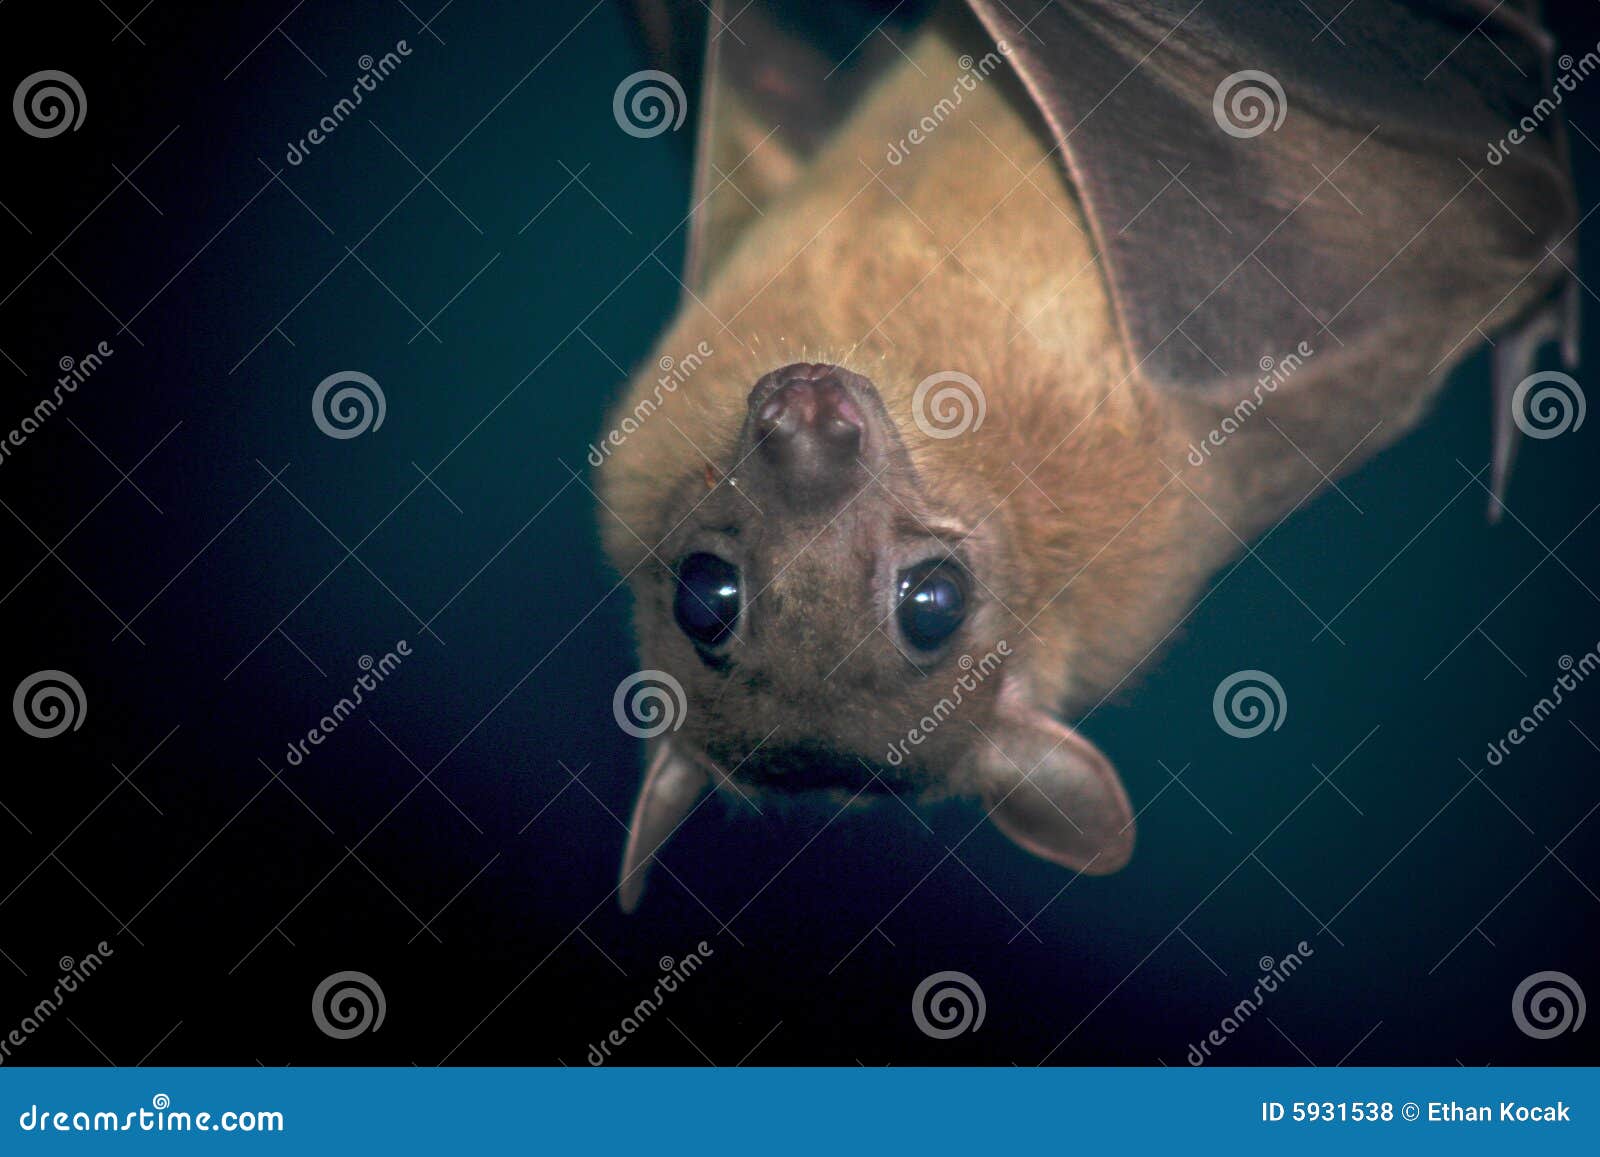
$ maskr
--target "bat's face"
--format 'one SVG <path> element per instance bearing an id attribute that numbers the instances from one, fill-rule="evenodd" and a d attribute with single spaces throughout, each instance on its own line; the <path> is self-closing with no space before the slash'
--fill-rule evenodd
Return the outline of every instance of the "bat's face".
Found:
<path id="1" fill-rule="evenodd" d="M 984 591 L 991 543 L 932 506 L 893 420 L 870 380 L 845 368 L 799 362 L 770 372 L 754 383 L 730 460 L 706 467 L 705 484 L 682 488 L 661 524 L 677 527 L 657 550 L 661 563 L 639 606 L 646 662 L 671 673 L 687 691 L 688 712 L 674 743 L 692 747 L 737 783 L 784 790 L 922 789 L 955 771 L 947 763 L 978 737 L 969 722 L 987 717 L 999 678 L 965 691 L 925 740 L 906 745 L 907 732 L 949 692 L 955 678 L 1000 644 L 1005 616 Z"/>
<path id="2" fill-rule="evenodd" d="M 978 797 L 1009 836 L 1036 854 L 1095 872 L 1120 868 L 1132 845 L 1131 817 L 1116 775 L 1094 746 L 1031 704 L 1018 620 L 1006 607 L 1006 554 L 1000 522 L 958 518 L 930 494 L 885 403 L 869 379 L 836 365 L 797 363 L 764 374 L 750 387 L 737 435 L 724 461 L 701 460 L 693 476 L 660 487 L 656 523 L 667 531 L 634 577 L 643 668 L 667 674 L 685 692 L 682 708 L 653 743 L 652 765 L 636 811 L 625 874 L 624 904 L 636 901 L 650 854 L 707 786 L 738 792 L 819 795 L 838 803 L 888 792 Z"/>

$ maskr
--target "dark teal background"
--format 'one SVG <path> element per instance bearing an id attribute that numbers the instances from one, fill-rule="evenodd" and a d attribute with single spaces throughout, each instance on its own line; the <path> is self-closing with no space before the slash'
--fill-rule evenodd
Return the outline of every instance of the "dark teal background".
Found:
<path id="1" fill-rule="evenodd" d="M 619 1063 L 1173 1063 L 1251 991 L 1259 959 L 1313 946 L 1303 970 L 1216 1054 L 1218 1063 L 1592 1064 L 1599 1026 L 1537 1042 L 1512 1024 L 1511 992 L 1529 973 L 1560 969 L 1600 996 L 1600 686 L 1587 685 L 1500 768 L 1483 754 L 1600 635 L 1596 425 L 1523 447 L 1502 526 L 1484 520 L 1489 405 L 1481 353 L 1414 435 L 1285 523 L 1216 585 L 1167 651 L 1082 726 L 1118 763 L 1140 816 L 1140 850 L 1120 876 L 1072 881 L 981 827 L 966 807 L 932 811 L 933 836 L 897 805 L 837 820 L 803 809 L 767 820 L 707 806 L 674 839 L 642 912 L 624 919 L 609 900 L 640 765 L 638 746 L 612 720 L 611 692 L 635 667 L 624 595 L 599 554 L 585 455 L 609 404 L 674 308 L 688 201 L 688 131 L 639 141 L 612 120 L 612 90 L 646 61 L 620 5 L 577 5 L 352 3 L 193 9 L 156 1 L 125 32 L 103 8 L 17 3 L 0 8 L 0 88 L 44 67 L 72 72 L 89 96 L 80 132 L 36 141 L 4 122 L 0 270 L 0 428 L 11 429 L 49 388 L 57 361 L 110 341 L 115 354 L 0 470 L 0 688 L 45 667 L 72 671 L 89 701 L 83 727 L 49 742 L 0 726 L 0 1033 L 48 994 L 58 959 L 113 945 L 106 970 L 7 1063 L 574 1063 L 652 988 L 659 958 L 713 946 L 706 968 L 618 1054 Z M 1290 704 L 1282 729 L 1245 743 L 1216 728 L 1210 695 L 1224 676 L 1251 666 L 1275 673 Z M 348 1042 L 325 1038 L 307 1013 L 317 982 L 345 968 L 372 974 L 388 998 L 383 1029 Z M 983 1029 L 947 1042 L 917 1032 L 909 1004 L 920 979 L 947 968 L 971 974 L 988 999 Z M 325 437 L 310 420 L 313 387 L 346 368 L 376 377 L 388 398 L 383 427 L 346 442 Z M 380 655 L 405 637 L 414 655 L 301 767 L 284 750 L 350 686 L 360 655 Z M 350 89 L 360 58 L 404 39 L 413 53 L 304 164 L 285 165 L 285 149 Z M 1567 102 L 1584 210 L 1600 187 L 1600 80 Z M 1561 41 L 1581 54 L 1600 34 L 1590 7 L 1552 12 Z M 1600 357 L 1600 301 L 1585 290 L 1587 349 Z M 1580 275 L 1600 266 L 1587 228 Z"/>

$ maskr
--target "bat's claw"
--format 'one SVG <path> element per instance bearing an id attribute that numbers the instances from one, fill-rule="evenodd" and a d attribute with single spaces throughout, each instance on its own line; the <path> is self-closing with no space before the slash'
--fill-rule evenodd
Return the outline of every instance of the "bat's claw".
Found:
<path id="1" fill-rule="evenodd" d="M 1493 459 L 1487 516 L 1490 524 L 1498 524 L 1504 512 L 1504 498 L 1522 430 L 1516 420 L 1514 396 L 1519 385 L 1533 372 L 1540 352 L 1548 342 L 1558 341 L 1563 368 L 1574 370 L 1579 361 L 1580 305 L 1575 279 L 1568 278 L 1563 286 L 1507 330 L 1494 350 L 1491 370 L 1493 402 Z"/>

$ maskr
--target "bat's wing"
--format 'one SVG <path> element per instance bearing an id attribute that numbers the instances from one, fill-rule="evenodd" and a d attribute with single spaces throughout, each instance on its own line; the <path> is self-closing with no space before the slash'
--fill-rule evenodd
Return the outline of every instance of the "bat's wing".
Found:
<path id="1" fill-rule="evenodd" d="M 1529 369 L 1543 337 L 1562 336 L 1565 357 L 1575 360 L 1575 303 L 1564 266 L 1573 262 L 1576 213 L 1550 38 L 1520 8 L 1491 0 L 1366 0 L 1314 6 L 1241 0 L 1055 0 L 970 0 L 991 35 L 1006 42 L 1011 59 L 1050 127 L 1097 238 L 1121 327 L 1138 373 L 1156 386 L 1233 403 L 1245 395 L 1264 367 L 1308 342 L 1324 371 L 1356 364 L 1399 339 L 1429 303 L 1467 298 L 1504 302 L 1528 284 L 1568 294 L 1562 308 L 1509 319 L 1490 312 L 1463 322 L 1460 350 L 1477 345 L 1475 326 L 1522 323 L 1495 352 L 1497 492 L 1513 449 L 1509 390 Z M 1574 61 L 1560 58 L 1570 84 Z"/>
<path id="2" fill-rule="evenodd" d="M 992 37 L 1003 44 L 1051 132 L 1090 222 L 1135 371 L 1154 386 L 1231 404 L 1248 393 L 1265 365 L 1307 344 L 1319 354 L 1317 380 L 1331 381 L 1402 340 L 1426 302 L 1500 301 L 1463 325 L 1457 352 L 1468 352 L 1492 326 L 1515 325 L 1496 350 L 1495 490 L 1501 489 L 1514 447 L 1510 394 L 1547 337 L 1559 337 L 1569 365 L 1576 357 L 1575 297 L 1563 266 L 1573 264 L 1576 211 L 1560 105 L 1568 86 L 1600 68 L 1595 57 L 1554 61 L 1551 40 L 1522 6 L 1490 0 L 1365 0 L 1309 6 L 1296 0 L 967 0 Z M 790 183 L 886 60 L 919 4 L 727 2 L 674 4 L 680 43 L 685 23 L 697 24 L 705 45 L 686 286 L 697 294 L 747 224 Z M 1534 287 L 1546 292 L 1547 307 L 1509 318 L 1505 302 L 1523 303 Z"/>

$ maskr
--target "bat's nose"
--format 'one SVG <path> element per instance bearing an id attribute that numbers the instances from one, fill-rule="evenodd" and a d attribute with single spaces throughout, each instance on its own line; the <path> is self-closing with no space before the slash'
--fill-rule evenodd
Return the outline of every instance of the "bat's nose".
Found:
<path id="1" fill-rule="evenodd" d="M 830 364 L 797 363 L 773 372 L 761 380 L 752 395 L 752 417 L 760 455 L 786 482 L 807 488 L 823 487 L 850 475 L 865 444 L 867 423 L 861 407 L 850 391 L 846 370 Z"/>

